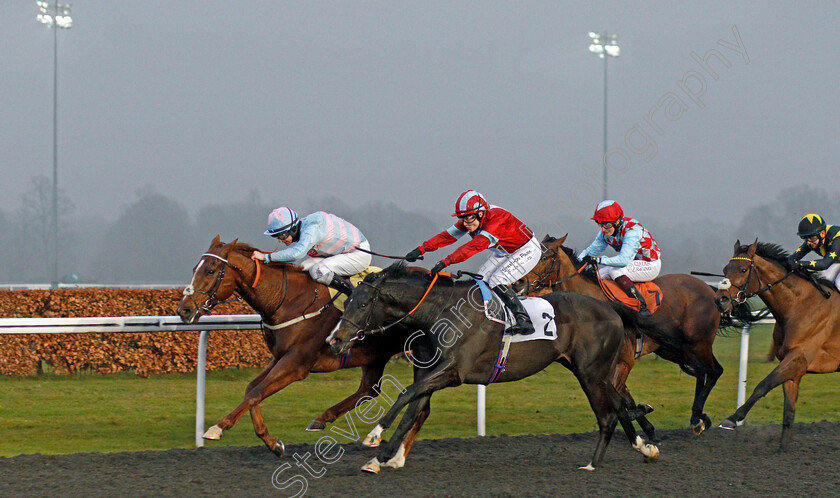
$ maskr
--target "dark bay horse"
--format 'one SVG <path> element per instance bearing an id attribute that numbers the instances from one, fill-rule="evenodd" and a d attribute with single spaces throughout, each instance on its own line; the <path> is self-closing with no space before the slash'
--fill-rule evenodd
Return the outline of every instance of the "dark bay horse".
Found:
<path id="1" fill-rule="evenodd" d="M 247 387 L 244 401 L 203 435 L 205 439 L 217 440 L 249 410 L 256 435 L 279 457 L 284 451 L 284 443 L 269 434 L 258 405 L 266 398 L 296 381 L 302 380 L 312 372 L 332 372 L 341 368 L 362 367 L 362 379 L 357 392 L 327 410 L 312 422 L 306 430 L 320 430 L 343 414 L 354 408 L 358 400 L 364 396 L 376 397 L 385 366 L 392 355 L 402 350 L 402 343 L 385 336 L 374 338 L 373 343 L 357 345 L 349 356 L 330 354 L 325 339 L 342 314 L 332 305 L 328 288 L 314 281 L 296 266 L 278 263 L 257 265 L 250 257 L 255 248 L 235 241 L 225 244 L 216 235 L 207 252 L 201 256 L 177 309 L 177 313 L 185 323 L 191 323 L 236 293 L 262 316 L 264 338 L 272 357 L 268 365 Z"/>
<path id="2" fill-rule="evenodd" d="M 824 373 L 837 372 L 840 367 L 840 296 L 830 284 L 827 298 L 811 281 L 797 271 L 793 271 L 787 260 L 788 254 L 778 245 L 759 242 L 742 246 L 738 240 L 734 247 L 734 254 L 722 271 L 726 279 L 716 295 L 720 312 L 730 312 L 733 306 L 744 302 L 751 296 L 758 295 L 771 311 L 776 320 L 773 337 L 780 363 L 756 387 L 744 404 L 720 424 L 722 428 L 734 430 L 757 401 L 777 386 L 782 385 L 784 394 L 784 408 L 780 449 L 784 451 L 791 447 L 792 427 L 801 378 L 807 373 Z"/>
<path id="3" fill-rule="evenodd" d="M 696 436 L 711 426 L 711 420 L 703 411 L 707 398 L 724 370 L 713 353 L 713 345 L 720 323 L 720 313 L 716 310 L 714 292 L 706 283 L 694 277 L 683 274 L 667 274 L 653 280 L 663 292 L 661 305 L 652 318 L 681 346 L 678 351 L 671 348 L 662 349 L 657 340 L 645 340 L 639 357 L 654 352 L 658 355 L 679 365 L 682 370 L 696 378 L 695 392 L 690 423 Z M 582 265 L 570 248 L 563 246 L 566 236 L 558 239 L 546 235 L 542 242 L 543 246 L 542 256 L 536 267 L 517 284 L 517 289 L 529 295 L 536 295 L 559 290 L 581 293 L 599 299 L 606 299 L 596 279 L 579 272 Z M 635 363 L 637 345 L 634 338 L 627 337 L 619 359 L 620 367 L 616 372 L 621 378 L 614 385 L 622 385 Z M 640 419 L 640 423 L 645 427 L 644 420 Z"/>
<path id="4" fill-rule="evenodd" d="M 542 297 L 552 305 L 555 325 L 554 339 L 511 343 L 505 368 L 500 373 L 498 367 L 503 347 L 503 325 L 486 318 L 478 287 L 471 281 L 456 281 L 447 277 L 431 277 L 426 273 L 408 272 L 398 263 L 379 274 L 370 276 L 356 288 L 338 325 L 328 339 L 332 353 L 339 354 L 373 337 L 392 335 L 406 342 L 406 349 L 416 355 L 419 349 L 426 368 L 415 368 L 415 382 L 401 393 L 388 412 L 368 436 L 367 441 L 380 439 L 382 432 L 392 424 L 403 407 L 409 406 L 393 437 L 381 447 L 378 455 L 362 468 L 366 471 L 377 473 L 382 466 L 399 468 L 404 465 L 406 447 L 402 437 L 409 429 L 416 429 L 428 415 L 430 397 L 437 389 L 464 384 L 487 384 L 492 380 L 503 382 L 519 380 L 541 371 L 553 362 L 558 362 L 573 372 L 587 396 L 599 426 L 599 439 L 590 463 L 583 469 L 592 470 L 601 463 L 617 422 L 620 421 L 632 445 L 648 457 L 658 457 L 658 448 L 643 441 L 634 431 L 632 420 L 649 411 L 649 407 L 634 406 L 632 400 L 618 392 L 612 385 L 618 350 L 628 328 L 653 327 L 652 320 L 643 318 L 628 308 L 574 293 L 554 293 Z M 402 329 L 390 328 L 402 322 Z M 661 332 L 650 330 L 655 336 Z"/>

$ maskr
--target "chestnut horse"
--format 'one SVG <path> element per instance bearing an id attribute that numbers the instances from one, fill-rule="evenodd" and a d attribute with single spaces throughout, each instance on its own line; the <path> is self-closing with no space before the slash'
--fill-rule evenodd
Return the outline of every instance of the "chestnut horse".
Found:
<path id="1" fill-rule="evenodd" d="M 723 372 L 723 368 L 713 354 L 713 345 L 720 323 L 720 313 L 716 310 L 713 291 L 710 286 L 697 278 L 682 274 L 667 274 L 653 280 L 663 292 L 661 305 L 653 316 L 656 322 L 672 335 L 682 346 L 679 351 L 668 348 L 662 349 L 656 340 L 646 337 L 642 343 L 641 351 L 636 351 L 637 347 L 632 338 L 625 339 L 619 359 L 620 367 L 616 373 L 621 377 L 613 382 L 617 386 L 623 385 L 635 363 L 635 358 L 654 352 L 660 356 L 679 365 L 682 370 L 696 378 L 695 392 L 690 423 L 695 435 L 699 435 L 707 428 L 711 427 L 711 420 L 703 411 L 707 399 L 712 389 Z M 543 241 L 543 251 L 541 259 L 533 270 L 517 283 L 518 290 L 529 295 L 538 295 L 559 290 L 581 293 L 599 299 L 606 299 L 596 279 L 581 272 L 582 263 L 576 257 L 573 250 L 562 245 L 567 236 L 557 239 L 546 235 Z M 644 418 L 638 421 L 646 432 Z"/>
<path id="2" fill-rule="evenodd" d="M 817 288 L 808 275 L 793 270 L 787 260 L 788 254 L 778 245 L 759 242 L 743 246 L 736 240 L 733 256 L 723 270 L 725 278 L 715 296 L 720 312 L 730 312 L 733 306 L 744 302 L 751 296 L 758 295 L 772 313 L 776 320 L 773 337 L 780 363 L 756 387 L 744 404 L 720 424 L 721 428 L 734 430 L 757 401 L 775 387 L 782 385 L 784 394 L 784 408 L 780 448 L 783 452 L 791 446 L 792 429 L 801 378 L 807 373 L 824 373 L 837 372 L 840 367 L 840 296 L 830 283 L 828 292 Z"/>
<path id="3" fill-rule="evenodd" d="M 402 343 L 385 337 L 375 338 L 372 344 L 361 344 L 348 355 L 330 355 L 325 339 L 342 314 L 332 304 L 328 287 L 312 280 L 308 273 L 295 266 L 279 263 L 257 265 L 250 257 L 256 248 L 236 241 L 224 245 L 217 234 L 206 253 L 201 256 L 177 309 L 177 313 L 185 323 L 192 323 L 236 293 L 262 316 L 264 338 L 272 357 L 268 365 L 247 387 L 244 401 L 203 435 L 205 439 L 218 440 L 224 431 L 231 427 L 249 410 L 256 435 L 279 457 L 284 451 L 283 442 L 269 434 L 259 407 L 261 401 L 294 382 L 305 379 L 309 373 L 332 372 L 341 368 L 362 367 L 362 379 L 357 392 L 327 410 L 313 421 L 306 430 L 320 430 L 343 414 L 354 408 L 358 400 L 364 396 L 376 397 L 385 366 L 392 355 L 402 351 Z"/>

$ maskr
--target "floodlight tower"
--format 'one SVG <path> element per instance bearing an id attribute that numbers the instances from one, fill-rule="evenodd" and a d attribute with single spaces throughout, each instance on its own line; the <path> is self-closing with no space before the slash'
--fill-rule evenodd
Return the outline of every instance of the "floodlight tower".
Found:
<path id="1" fill-rule="evenodd" d="M 53 30 L 54 67 L 53 118 L 53 170 L 52 213 L 52 283 L 53 287 L 58 287 L 58 191 L 57 166 L 58 162 L 57 143 L 57 86 L 58 82 L 57 69 L 57 29 L 70 29 L 72 25 L 72 19 L 70 15 L 70 4 L 54 2 L 53 4 L 40 0 L 35 0 L 38 8 L 37 20 Z"/>
<path id="2" fill-rule="evenodd" d="M 607 61 L 610 57 L 615 58 L 620 56 L 620 48 L 617 41 L 618 39 L 618 34 L 600 34 L 593 32 L 588 32 L 592 42 L 589 47 L 590 52 L 594 53 L 604 60 L 604 79 L 603 110 L 604 114 L 603 119 L 603 156 L 602 160 L 603 170 L 603 200 L 607 200 L 607 104 Z"/>

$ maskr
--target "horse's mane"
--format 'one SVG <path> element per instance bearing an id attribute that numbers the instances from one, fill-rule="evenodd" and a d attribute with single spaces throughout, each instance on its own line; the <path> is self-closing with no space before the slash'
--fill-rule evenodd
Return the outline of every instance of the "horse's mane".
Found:
<path id="1" fill-rule="evenodd" d="M 783 267 L 786 271 L 791 271 L 792 267 L 788 259 L 789 253 L 778 244 L 762 242 L 757 242 L 756 255 L 778 264 Z M 818 282 L 830 290 L 834 290 L 835 288 L 833 281 L 828 280 L 817 275 L 814 276 Z M 736 254 L 744 254 L 748 252 L 750 245 L 740 245 Z M 795 272 L 801 277 L 800 271 Z M 809 280 L 809 278 L 803 277 Z"/>
<path id="2" fill-rule="evenodd" d="M 250 257 L 254 251 L 262 251 L 247 243 L 238 242 L 233 246 L 232 250 L 234 250 Z"/>
<path id="3" fill-rule="evenodd" d="M 369 274 L 365 279 L 366 282 L 372 283 L 384 279 L 414 278 L 418 280 L 423 280 L 427 282 L 430 280 L 430 276 L 427 270 L 419 268 L 409 267 L 405 261 L 399 261 L 390 265 L 381 272 Z"/>
<path id="4" fill-rule="evenodd" d="M 563 245 L 561 245 L 560 248 L 568 257 L 576 270 L 579 270 L 584 263 L 578 259 L 576 250 Z M 593 273 L 586 271 L 581 274 L 581 276 L 590 281 L 596 283 L 597 281 Z M 556 238 L 550 237 L 545 240 L 548 242 L 552 242 L 557 240 Z"/>
<path id="5" fill-rule="evenodd" d="M 787 271 L 791 271 L 791 266 L 788 260 L 789 254 L 787 251 L 778 244 L 763 242 L 757 242 L 756 254 L 761 257 L 776 263 L 782 266 Z M 738 249 L 737 254 L 744 254 L 748 252 L 750 245 L 741 245 Z"/>
<path id="6" fill-rule="evenodd" d="M 237 242 L 231 249 L 250 259 L 251 256 L 254 251 L 261 252 L 265 253 L 266 252 L 251 245 L 247 243 Z M 285 266 L 289 268 L 294 270 L 303 271 L 300 267 L 294 264 L 290 263 L 275 262 L 267 263 L 268 267 L 278 267 Z"/>

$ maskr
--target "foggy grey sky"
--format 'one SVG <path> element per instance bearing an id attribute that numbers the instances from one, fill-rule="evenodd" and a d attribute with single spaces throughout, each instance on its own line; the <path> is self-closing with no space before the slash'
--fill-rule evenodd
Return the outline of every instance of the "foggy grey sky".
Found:
<path id="1" fill-rule="evenodd" d="M 126 1 L 79 0 L 73 3 L 74 28 L 59 32 L 59 184 L 75 203 L 78 216 L 99 215 L 111 221 L 144 185 L 183 203 L 192 214 L 202 205 L 242 201 L 255 189 L 263 199 L 294 207 L 310 199 L 334 196 L 355 207 L 369 200 L 396 202 L 404 209 L 449 215 L 456 196 L 466 188 L 480 189 L 491 201 L 537 223 L 563 216 L 587 218 L 600 198 L 603 62 L 587 50 L 589 30 L 619 33 L 623 57 L 609 61 L 609 145 L 622 148 L 631 161 L 627 173 L 610 175 L 609 193 L 635 218 L 683 221 L 706 217 L 737 222 L 747 208 L 772 199 L 787 186 L 798 184 L 836 188 L 838 164 L 837 20 L 840 16 L 838 3 L 727 2 L 389 1 Z M 13 213 L 32 175 L 52 176 L 52 33 L 36 21 L 34 0 L 0 0 L 0 169 L 0 209 Z M 711 60 L 716 81 L 691 58 L 692 51 L 702 58 L 711 48 L 720 52 L 732 66 Z M 701 107 L 680 88 L 681 80 L 699 91 L 701 84 L 692 71 L 706 82 Z M 735 25 L 749 60 L 718 42 L 736 46 Z M 644 118 L 656 105 L 657 132 Z M 656 146 L 639 155 L 646 141 Z"/>

